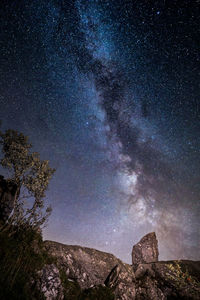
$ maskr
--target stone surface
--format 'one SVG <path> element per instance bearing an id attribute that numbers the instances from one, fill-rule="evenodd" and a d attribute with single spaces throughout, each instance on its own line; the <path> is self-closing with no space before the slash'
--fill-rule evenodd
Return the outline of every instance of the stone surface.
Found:
<path id="1" fill-rule="evenodd" d="M 186 261 L 173 261 L 161 262 L 145 264 L 140 264 L 137 269 L 135 273 L 136 279 L 136 300 L 140 300 L 144 299 L 149 300 L 156 300 L 179 299 L 190 300 L 188 299 L 199 300 L 200 298 L 200 262 Z"/>
<path id="2" fill-rule="evenodd" d="M 38 275 L 37 287 L 39 291 L 43 293 L 43 294 L 47 300 L 53 300 L 55 299 L 60 300 L 64 299 L 63 289 L 58 268 L 53 264 L 49 265 L 45 265 L 42 270 L 38 271 L 37 275 Z"/>
<path id="3" fill-rule="evenodd" d="M 115 299 L 120 300 L 124 300 L 135 299 L 135 292 L 136 294 L 135 287 L 135 276 L 133 270 L 131 266 L 127 264 L 125 264 L 120 266 L 118 265 L 113 268 L 105 282 L 106 286 L 110 287 L 110 288 L 114 289 Z"/>
<path id="4" fill-rule="evenodd" d="M 115 300 L 156 300 L 183 299 L 200 300 L 200 262 L 186 261 L 175 261 L 157 262 L 158 257 L 157 242 L 154 232 L 145 236 L 136 247 L 140 255 L 134 270 L 132 266 L 124 263 L 113 255 L 93 249 L 77 246 L 64 245 L 56 242 L 47 241 L 44 243 L 46 250 L 55 258 L 56 264 L 47 265 L 38 273 L 39 277 L 39 286 L 46 298 L 50 300 L 59 299 L 64 299 L 63 287 L 60 276 L 60 269 L 64 274 L 69 282 L 78 283 L 83 291 L 89 288 L 91 291 L 106 286 L 115 294 Z M 94 299 L 87 296 L 80 299 Z M 154 260 L 154 262 L 146 262 L 149 260 Z M 146 263 L 138 263 L 144 260 Z M 79 299 L 79 296 L 72 299 Z"/>
<path id="5" fill-rule="evenodd" d="M 5 180 L 3 176 L 0 175 L 0 221 L 1 221 L 5 222 L 8 218 L 12 211 L 13 210 L 16 198 L 19 192 L 16 184 L 11 180 Z"/>
<path id="6" fill-rule="evenodd" d="M 57 258 L 57 263 L 59 267 L 65 271 L 67 278 L 74 280 L 78 282 L 82 289 L 84 289 L 103 284 L 107 278 L 111 270 L 117 265 L 124 266 L 123 262 L 111 254 L 88 248 L 79 246 L 64 245 L 56 242 L 46 241 L 45 244 L 45 248 L 47 249 L 48 253 Z"/>
<path id="7" fill-rule="evenodd" d="M 142 263 L 146 263 L 157 262 L 159 253 L 158 250 L 158 243 L 155 232 L 153 232 L 144 236 L 137 244 L 133 246 L 132 253 L 132 259 L 133 269 L 136 270 L 138 265 Z"/>

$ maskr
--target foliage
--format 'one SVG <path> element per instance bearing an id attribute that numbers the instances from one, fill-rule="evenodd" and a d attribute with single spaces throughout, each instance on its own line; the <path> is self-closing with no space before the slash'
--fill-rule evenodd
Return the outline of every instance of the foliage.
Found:
<path id="1" fill-rule="evenodd" d="M 10 171 L 10 176 L 9 180 L 16 184 L 18 188 L 15 199 L 13 210 L 6 223 L 0 225 L 0 299 L 10 299 L 14 300 L 19 299 L 25 300 L 32 299 L 44 299 L 44 295 L 38 290 L 36 284 L 38 275 L 37 271 L 41 270 L 43 266 L 48 264 L 57 263 L 56 259 L 49 256 L 43 246 L 42 238 L 39 229 L 46 221 L 50 213 L 50 207 L 43 213 L 45 193 L 50 180 L 55 170 L 49 167 L 49 162 L 40 160 L 39 154 L 35 152 L 31 152 L 31 144 L 26 136 L 13 130 L 8 130 L 4 133 L 0 132 L 0 144 L 2 147 L 3 156 L 0 161 L 2 166 Z M 78 283 L 70 281 L 63 270 L 60 270 L 60 276 L 64 290 L 64 299 L 77 300 L 89 300 L 102 299 L 113 300 L 114 296 L 109 288 L 102 286 L 95 287 L 82 291 Z M 30 200 L 28 206 L 27 200 Z"/>
<path id="2" fill-rule="evenodd" d="M 57 265 L 57 259 L 49 255 L 43 246 L 42 238 L 40 234 L 31 228 L 19 229 L 11 236 L 9 236 L 9 232 L 5 231 L 0 233 L 0 299 L 5 300 L 10 299 L 14 300 L 45 299 L 44 295 L 38 290 L 37 281 L 38 276 L 37 272 L 41 270 L 46 265 L 54 264 Z M 114 300 L 114 296 L 111 289 L 104 286 L 99 286 L 91 288 L 82 291 L 77 281 L 71 281 L 67 278 L 66 273 L 62 268 L 59 271 L 64 293 L 64 299 L 77 300 Z"/>
<path id="3" fill-rule="evenodd" d="M 31 281 L 35 283 L 36 271 L 41 269 L 43 265 L 52 263 L 52 258 L 48 256 L 46 252 L 43 248 L 43 244 L 42 239 L 40 234 L 35 231 L 31 228 L 27 229 L 27 228 L 16 231 L 12 236 L 9 236 L 9 232 L 5 231 L 0 233 L 0 242 L 1 246 L 0 251 L 0 299 L 10 299 L 15 300 L 19 299 L 26 300 L 30 299 L 30 294 L 32 299 L 44 299 L 43 295 L 39 292 L 34 284 L 31 285 Z"/>
<path id="4" fill-rule="evenodd" d="M 50 180 L 55 170 L 49 167 L 49 161 L 45 160 L 40 160 L 40 155 L 36 152 L 31 152 L 32 145 L 29 142 L 28 137 L 14 130 L 8 130 L 4 133 L 0 132 L 0 142 L 2 149 L 3 156 L 0 163 L 3 167 L 9 170 L 12 181 L 17 184 L 19 193 L 16 195 L 16 199 L 11 218 L 10 218 L 8 223 L 16 225 L 26 224 L 35 228 L 38 228 L 45 223 L 51 212 L 51 208 L 47 207 L 44 213 L 44 203 L 45 191 L 46 191 Z M 26 199 L 30 199 L 29 203 Z"/>
<path id="5" fill-rule="evenodd" d="M 59 270 L 59 271 L 62 284 L 64 291 L 64 299 L 77 300 L 78 300 L 81 294 L 81 289 L 78 283 L 77 282 L 68 280 L 68 279 L 64 270 L 62 269 Z"/>
<path id="6" fill-rule="evenodd" d="M 183 272 L 181 265 L 178 261 L 175 261 L 175 263 L 171 263 L 168 265 L 167 266 L 168 270 L 167 274 L 166 274 L 169 279 L 171 279 L 176 287 L 182 289 L 187 289 L 189 284 L 190 286 L 191 284 L 194 293 L 199 290 L 200 286 L 200 284 L 197 279 L 188 272 L 187 267 Z"/>

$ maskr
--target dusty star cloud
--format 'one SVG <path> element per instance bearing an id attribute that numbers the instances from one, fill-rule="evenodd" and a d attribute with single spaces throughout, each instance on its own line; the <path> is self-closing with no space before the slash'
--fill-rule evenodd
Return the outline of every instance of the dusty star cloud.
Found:
<path id="1" fill-rule="evenodd" d="M 110 252 L 129 262 L 132 245 L 148 232 L 154 230 L 158 233 L 162 258 L 167 259 L 186 258 L 199 259 L 199 179 L 200 161 L 199 157 L 200 142 L 199 135 L 200 125 L 198 65 L 199 59 L 198 42 L 199 30 L 198 1 L 161 1 L 154 3 L 143 1 L 60 1 L 46 1 L 14 2 L 10 5 L 3 1 L 0 8 L 4 12 L 1 21 L 1 75 L 0 98 L 1 108 L 0 117 L 4 128 L 15 128 L 29 135 L 32 143 L 42 156 L 50 160 L 57 171 L 49 189 L 47 201 L 53 203 L 53 213 L 48 226 L 44 232 L 45 238 L 52 239 L 69 244 L 79 244 Z"/>

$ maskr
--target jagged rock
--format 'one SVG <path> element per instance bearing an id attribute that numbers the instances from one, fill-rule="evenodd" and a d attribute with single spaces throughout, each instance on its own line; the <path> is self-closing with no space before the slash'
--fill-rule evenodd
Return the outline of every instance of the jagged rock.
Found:
<path id="1" fill-rule="evenodd" d="M 138 265 L 141 264 L 155 262 L 159 261 L 158 260 L 158 254 L 159 256 L 158 247 L 158 240 L 157 242 L 155 231 L 144 236 L 137 244 L 133 246 L 132 255 L 132 259 L 133 269 L 136 270 Z"/>
<path id="2" fill-rule="evenodd" d="M 145 275 L 149 275 L 150 277 L 154 277 L 155 274 L 152 268 L 152 264 L 139 264 L 135 273 L 135 277 L 137 281 L 138 280 L 145 276 Z"/>
<path id="3" fill-rule="evenodd" d="M 123 262 L 114 256 L 114 255 L 85 247 L 64 245 L 56 242 L 46 241 L 45 246 L 49 254 L 57 258 L 57 263 L 59 267 L 65 271 L 67 278 L 74 280 L 78 282 L 82 289 L 86 289 L 94 286 L 103 285 L 110 272 L 116 265 L 123 266 Z"/>
<path id="4" fill-rule="evenodd" d="M 13 210 L 16 199 L 17 195 L 18 197 L 19 190 L 16 184 L 11 180 L 5 180 L 3 176 L 0 175 L 0 221 L 1 221 L 5 222 L 8 218 L 12 211 Z"/>
<path id="5" fill-rule="evenodd" d="M 161 262 L 145 264 L 140 264 L 137 269 L 135 273 L 136 279 L 136 300 L 156 300 L 179 299 L 190 300 L 188 299 L 199 300 L 200 298 L 200 262 L 184 261 L 170 261 L 166 262 Z"/>
<path id="6" fill-rule="evenodd" d="M 60 300 L 64 299 L 63 289 L 58 268 L 53 264 L 49 265 L 45 265 L 42 270 L 38 271 L 37 275 L 38 275 L 37 287 L 40 292 L 44 295 L 47 300 L 53 300 L 55 299 Z"/>
<path id="7" fill-rule="evenodd" d="M 105 284 L 110 287 L 112 288 L 116 286 L 118 279 L 119 274 L 120 272 L 120 268 L 118 265 L 113 268 L 105 281 Z"/>
<path id="8" fill-rule="evenodd" d="M 135 299 L 135 293 L 136 295 L 135 286 L 135 278 L 134 273 L 130 265 L 124 263 L 122 267 L 122 265 L 120 266 L 118 265 L 113 268 L 105 282 L 106 286 L 111 287 L 109 288 L 114 289 L 115 299 L 120 300 L 124 300 Z"/>
<path id="9" fill-rule="evenodd" d="M 154 300 L 183 299 L 200 300 L 200 262 L 185 261 L 157 262 L 158 256 L 156 234 L 152 233 L 145 236 L 135 247 L 138 259 L 134 271 L 132 266 L 124 263 L 113 255 L 93 249 L 77 246 L 70 246 L 61 244 L 56 242 L 46 241 L 44 244 L 48 254 L 52 255 L 56 261 L 56 265 L 45 266 L 40 272 L 40 291 L 42 291 L 48 300 L 63 299 L 63 288 L 59 273 L 60 269 L 64 273 L 68 281 L 79 284 L 84 294 L 84 289 L 90 289 L 91 295 L 95 294 L 95 299 L 105 299 L 101 297 L 98 298 L 98 291 L 106 287 L 113 291 L 116 300 Z M 85 292 L 87 297 L 89 292 Z M 78 297 L 72 299 L 79 299 L 79 295 Z M 91 299 L 88 297 L 82 299 Z M 146 263 L 138 263 L 144 261 Z"/>

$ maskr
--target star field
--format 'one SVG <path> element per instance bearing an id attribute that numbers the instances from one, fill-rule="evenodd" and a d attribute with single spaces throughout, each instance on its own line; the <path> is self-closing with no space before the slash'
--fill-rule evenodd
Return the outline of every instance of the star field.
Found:
<path id="1" fill-rule="evenodd" d="M 0 35 L 0 117 L 3 129 L 10 128 L 16 129 L 28 135 L 36 151 L 41 153 L 42 158 L 49 159 L 52 166 L 57 170 L 50 184 L 46 201 L 52 204 L 53 210 L 48 226 L 44 230 L 44 238 L 54 240 L 68 244 L 78 244 L 113 253 L 129 263 L 132 245 L 148 232 L 155 230 L 159 238 L 161 259 L 199 259 L 199 216 L 200 210 L 199 191 L 200 149 L 199 62 L 199 36 L 200 32 L 199 1 L 184 0 L 180 1 L 121 1 L 84 0 L 71 1 L 39 1 L 1 2 Z"/>

